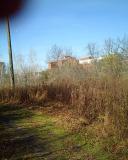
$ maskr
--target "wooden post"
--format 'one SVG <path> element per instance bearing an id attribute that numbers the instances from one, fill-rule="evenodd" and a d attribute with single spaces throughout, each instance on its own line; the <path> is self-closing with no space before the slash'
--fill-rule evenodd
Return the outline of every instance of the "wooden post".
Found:
<path id="1" fill-rule="evenodd" d="M 10 28 L 9 17 L 6 17 L 7 28 L 7 32 L 8 44 L 8 49 L 9 59 L 9 63 L 10 77 L 10 83 L 12 88 L 14 89 L 15 87 L 15 83 L 14 74 L 13 61 L 12 50 L 11 37 Z"/>

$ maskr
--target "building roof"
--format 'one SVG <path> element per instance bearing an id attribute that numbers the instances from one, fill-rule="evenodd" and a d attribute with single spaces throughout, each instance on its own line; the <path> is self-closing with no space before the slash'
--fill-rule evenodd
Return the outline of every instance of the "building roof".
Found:
<path id="1" fill-rule="evenodd" d="M 77 59 L 75 57 L 69 56 L 64 56 L 63 58 L 58 60 L 57 62 L 57 60 L 48 62 L 48 63 L 52 64 L 50 63 L 55 63 L 68 60 L 71 59 Z"/>
<path id="2" fill-rule="evenodd" d="M 94 58 L 90 56 L 88 57 L 81 58 L 78 60 L 83 60 L 94 59 Z"/>

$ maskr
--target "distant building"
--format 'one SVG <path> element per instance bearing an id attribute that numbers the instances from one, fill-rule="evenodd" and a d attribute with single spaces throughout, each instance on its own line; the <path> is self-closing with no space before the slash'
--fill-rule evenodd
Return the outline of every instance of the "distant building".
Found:
<path id="1" fill-rule="evenodd" d="M 49 71 L 51 69 L 61 68 L 60 67 L 67 62 L 74 64 L 72 63 L 74 63 L 78 65 L 83 65 L 84 68 L 91 68 L 93 66 L 93 62 L 97 61 L 97 62 L 101 60 L 102 58 L 103 57 L 94 58 L 90 56 L 88 57 L 82 58 L 78 60 L 74 57 L 68 56 L 66 56 L 62 59 L 57 61 L 53 61 L 48 63 L 48 67 Z"/>
<path id="2" fill-rule="evenodd" d="M 79 64 L 92 64 L 92 61 L 93 63 L 95 59 L 94 58 L 90 56 L 91 57 L 87 57 L 79 59 Z"/>
<path id="3" fill-rule="evenodd" d="M 3 77 L 3 76 L 5 69 L 5 63 L 4 62 L 0 62 L 0 79 L 4 78 Z"/>
<path id="4" fill-rule="evenodd" d="M 64 56 L 64 58 L 60 60 L 56 61 L 49 62 L 48 65 L 48 69 L 54 69 L 62 67 L 62 65 L 68 62 L 69 63 L 75 64 L 73 63 L 78 64 L 79 62 L 75 57 L 69 56 Z"/>
<path id="5" fill-rule="evenodd" d="M 4 62 L 0 62 L 0 73 L 4 71 L 4 66 L 5 66 Z"/>
<path id="6" fill-rule="evenodd" d="M 48 64 L 48 68 L 49 70 L 52 69 L 58 68 L 58 64 L 55 60 L 55 62 L 49 62 Z"/>
<path id="7" fill-rule="evenodd" d="M 90 56 L 88 57 L 87 57 L 79 59 L 79 64 L 87 65 L 91 64 L 95 61 L 99 61 L 102 60 L 102 57 L 95 58 Z"/>

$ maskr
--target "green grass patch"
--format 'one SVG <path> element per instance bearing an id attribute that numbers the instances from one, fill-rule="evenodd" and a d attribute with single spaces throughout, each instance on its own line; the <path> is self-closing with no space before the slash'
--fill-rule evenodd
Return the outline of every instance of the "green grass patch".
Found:
<path id="1" fill-rule="evenodd" d="M 32 160 L 38 160 L 42 159 L 47 160 L 51 159 L 60 160 L 77 160 L 75 159 L 83 160 L 87 159 L 94 160 L 114 160 L 113 155 L 103 149 L 103 143 L 99 141 L 92 137 L 89 137 L 86 133 L 86 131 L 81 133 L 73 133 L 57 125 L 54 118 L 37 111 L 29 110 L 23 107 L 9 106 L 0 106 L 0 156 L 2 160 L 6 159 L 13 160 L 17 159 Z"/>

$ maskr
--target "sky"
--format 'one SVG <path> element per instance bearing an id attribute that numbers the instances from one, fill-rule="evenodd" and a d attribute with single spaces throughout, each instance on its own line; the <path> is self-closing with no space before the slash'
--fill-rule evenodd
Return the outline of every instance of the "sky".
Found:
<path id="1" fill-rule="evenodd" d="M 128 10 L 127 8 L 128 4 L 128 0 L 30 0 L 30 2 L 22 12 L 18 16 L 10 18 L 10 22 L 12 41 L 12 46 L 14 55 L 22 54 L 25 57 L 30 55 L 28 54 L 32 51 L 36 53 L 38 63 L 44 67 L 46 66 L 46 60 L 47 54 L 50 48 L 55 44 L 59 46 L 64 48 L 68 48 L 72 49 L 73 54 L 77 57 L 83 57 L 87 55 L 86 50 L 86 45 L 91 42 L 95 42 L 100 46 L 104 40 L 110 37 L 114 38 L 118 37 L 122 37 L 124 34 L 128 34 Z M 7 36 L 6 33 L 6 25 L 4 20 L 0 22 L 0 59 L 7 63 L 8 61 Z"/>

